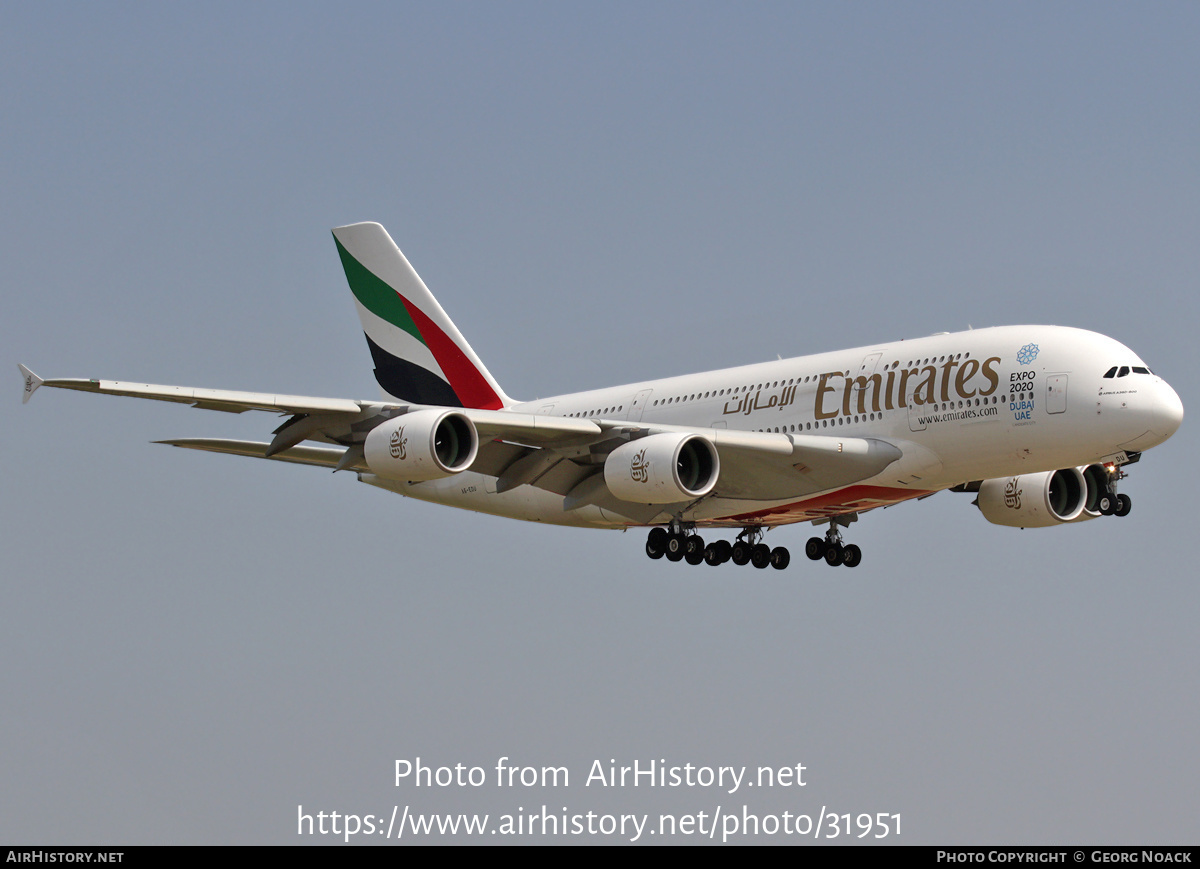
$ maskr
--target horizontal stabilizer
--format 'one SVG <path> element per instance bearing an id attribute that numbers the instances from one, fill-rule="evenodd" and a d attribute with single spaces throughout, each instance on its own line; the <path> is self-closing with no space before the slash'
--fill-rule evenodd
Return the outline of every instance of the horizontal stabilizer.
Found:
<path id="1" fill-rule="evenodd" d="M 342 447 L 298 446 L 267 456 L 270 443 L 227 439 L 192 438 L 155 441 L 157 443 L 198 450 L 274 460 L 293 463 L 319 466 L 335 469 L 348 468 L 365 471 L 369 470 L 363 461 L 339 467 L 346 452 Z"/>

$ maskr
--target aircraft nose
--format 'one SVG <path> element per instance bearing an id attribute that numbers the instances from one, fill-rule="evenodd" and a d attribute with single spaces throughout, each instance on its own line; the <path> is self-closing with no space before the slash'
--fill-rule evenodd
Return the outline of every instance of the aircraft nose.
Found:
<path id="1" fill-rule="evenodd" d="M 1184 414 L 1183 405 L 1177 393 L 1165 381 L 1161 381 L 1155 403 L 1153 428 L 1156 433 L 1162 436 L 1164 440 L 1173 435 L 1181 425 Z"/>

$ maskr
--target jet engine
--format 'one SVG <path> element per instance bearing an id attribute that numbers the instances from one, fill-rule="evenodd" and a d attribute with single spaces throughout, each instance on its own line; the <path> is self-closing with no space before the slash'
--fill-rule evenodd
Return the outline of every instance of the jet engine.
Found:
<path id="1" fill-rule="evenodd" d="M 1086 486 L 1086 494 L 1083 512 L 1079 516 L 1076 521 L 1081 521 L 1102 515 L 1100 504 L 1103 495 L 1112 491 L 1111 483 L 1112 475 L 1108 468 L 1101 464 L 1093 464 L 1079 468 L 1083 476 Z"/>
<path id="2" fill-rule="evenodd" d="M 663 433 L 645 437 L 623 445 L 610 453 L 604 464 L 604 477 L 609 490 L 619 499 L 633 503 L 652 504 L 667 504 L 693 500 L 711 492 L 719 476 L 719 458 L 714 444 L 702 436 L 685 433 Z"/>
<path id="3" fill-rule="evenodd" d="M 1045 527 L 1093 518 L 1099 514 L 1095 509 L 1105 479 L 1103 466 L 1093 465 L 1081 469 L 1073 468 L 984 481 L 980 484 L 977 504 L 987 520 L 995 524 L 1024 528 Z"/>
<path id="4" fill-rule="evenodd" d="M 383 478 L 402 481 L 427 481 L 446 477 L 468 470 L 478 453 L 478 436 L 474 425 L 466 415 L 452 410 L 427 409 L 413 412 L 389 420 L 369 430 L 364 446 L 366 463 L 373 473 Z"/>

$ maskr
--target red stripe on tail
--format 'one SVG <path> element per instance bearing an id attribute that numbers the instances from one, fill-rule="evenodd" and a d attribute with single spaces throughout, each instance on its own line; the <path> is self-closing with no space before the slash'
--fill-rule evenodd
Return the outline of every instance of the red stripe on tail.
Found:
<path id="1" fill-rule="evenodd" d="M 452 388 L 465 408 L 502 409 L 503 402 L 472 362 L 466 356 L 456 343 L 445 334 L 438 326 L 415 305 L 398 293 L 425 342 L 448 379 Z"/>

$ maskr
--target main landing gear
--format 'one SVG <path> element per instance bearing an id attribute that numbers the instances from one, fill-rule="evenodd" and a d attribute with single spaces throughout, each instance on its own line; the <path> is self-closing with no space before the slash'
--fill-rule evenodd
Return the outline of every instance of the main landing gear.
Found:
<path id="1" fill-rule="evenodd" d="M 780 570 L 784 569 L 790 564 L 790 552 L 784 547 L 771 548 L 762 542 L 763 528 L 755 526 L 748 527 L 738 534 L 735 542 L 731 544 L 725 540 L 718 540 L 706 545 L 701 537 L 692 529 L 685 530 L 682 526 L 674 524 L 668 528 L 656 527 L 649 532 L 646 543 L 646 554 L 652 559 L 666 558 L 671 561 L 686 560 L 689 564 L 697 565 L 702 562 L 715 567 L 731 560 L 738 565 L 743 566 L 749 563 L 760 569 L 770 566 Z"/>
<path id="2" fill-rule="evenodd" d="M 818 561 L 823 559 L 830 566 L 844 565 L 851 568 L 860 565 L 862 558 L 861 548 L 854 544 L 844 544 L 838 526 L 842 524 L 848 525 L 851 520 L 839 521 L 840 517 L 835 517 L 829 521 L 829 528 L 824 539 L 815 536 L 808 540 L 805 547 L 805 553 L 811 560 Z"/>

